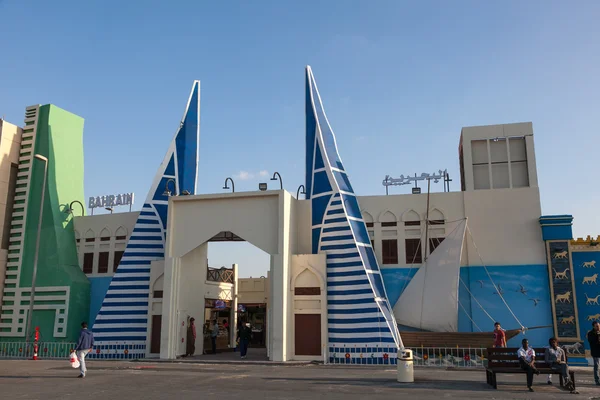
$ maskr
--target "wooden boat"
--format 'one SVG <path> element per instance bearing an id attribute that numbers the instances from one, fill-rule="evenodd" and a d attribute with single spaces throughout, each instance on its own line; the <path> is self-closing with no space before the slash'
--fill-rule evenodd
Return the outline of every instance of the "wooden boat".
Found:
<path id="1" fill-rule="evenodd" d="M 458 295 L 461 259 L 467 223 L 466 219 L 458 222 L 456 227 L 432 253 L 410 281 L 393 308 L 394 315 L 400 330 L 400 335 L 404 346 L 411 348 L 485 348 L 492 347 L 494 337 L 493 332 L 458 332 L 458 322 L 459 302 Z M 507 341 L 520 333 L 523 329 L 510 329 L 505 331 Z M 545 325 L 526 329 L 524 330 L 545 328 Z M 402 327 L 410 327 L 416 329 L 403 331 Z"/>
<path id="2" fill-rule="evenodd" d="M 400 331 L 401 338 L 405 347 L 412 348 L 417 348 L 421 347 L 428 348 L 485 348 L 492 347 L 493 343 L 493 332 L 434 332 L 412 331 Z M 507 341 L 522 332 L 521 329 L 513 329 L 505 331 Z M 528 330 L 546 328 L 550 326 L 529 327 Z"/>

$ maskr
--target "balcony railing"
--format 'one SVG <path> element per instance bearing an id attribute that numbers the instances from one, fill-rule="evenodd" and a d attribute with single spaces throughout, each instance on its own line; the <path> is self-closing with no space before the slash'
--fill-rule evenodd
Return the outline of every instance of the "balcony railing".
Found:
<path id="1" fill-rule="evenodd" d="M 228 269 L 224 267 L 218 269 L 209 267 L 207 270 L 207 281 L 227 283 L 234 284 L 235 282 L 234 269 Z"/>

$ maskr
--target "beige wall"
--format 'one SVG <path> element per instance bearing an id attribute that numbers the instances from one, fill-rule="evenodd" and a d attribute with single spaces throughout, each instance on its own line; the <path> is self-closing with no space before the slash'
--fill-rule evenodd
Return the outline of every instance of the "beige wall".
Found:
<path id="1" fill-rule="evenodd" d="M 538 220 L 541 215 L 539 190 L 536 186 L 530 188 L 478 190 L 467 192 L 437 192 L 430 195 L 430 220 L 442 217 L 447 224 L 430 228 L 429 237 L 446 237 L 456 225 L 456 221 L 468 217 L 468 224 L 473 240 L 467 232 L 462 261 L 462 266 L 500 265 L 545 264 L 544 246 Z M 411 267 L 406 262 L 405 238 L 420 238 L 424 243 L 424 222 L 427 212 L 427 193 L 383 196 L 359 196 L 358 201 L 366 221 L 373 221 L 375 226 L 367 228 L 375 244 L 375 253 L 382 268 Z M 310 217 L 310 201 L 300 200 L 297 204 L 297 243 L 299 253 L 311 253 Z M 383 265 L 381 240 L 398 239 L 399 264 Z M 405 226 L 404 221 L 417 213 L 422 226 Z M 382 220 L 398 222 L 396 227 L 381 227 Z"/>
<path id="2" fill-rule="evenodd" d="M 117 251 L 124 251 L 128 240 L 135 225 L 140 212 L 124 212 L 120 213 L 106 214 L 90 216 L 78 216 L 74 218 L 74 226 L 77 243 L 79 262 L 80 268 L 83 268 L 84 253 L 94 253 L 93 272 L 86 275 L 90 277 L 113 276 L 114 254 Z M 109 267 L 108 272 L 102 274 L 98 273 L 99 252 L 109 252 Z M 75 215 L 81 215 L 81 207 L 77 204 L 73 205 Z M 125 236 L 125 239 L 116 240 L 120 236 Z M 110 237 L 108 241 L 100 240 L 103 238 Z"/>
<path id="3" fill-rule="evenodd" d="M 12 217 L 11 213 L 14 194 L 14 188 L 11 194 L 8 186 L 10 186 L 11 164 L 19 165 L 19 158 L 21 141 L 22 129 L 17 126 L 0 119 L 0 243 L 4 242 L 4 228 L 5 224 L 9 224 L 6 234 L 8 235 L 10 231 L 10 221 Z M 1 247 L 0 250 L 0 297 L 4 290 L 8 248 Z"/>
<path id="4" fill-rule="evenodd" d="M 238 278 L 238 304 L 259 304 L 263 303 L 267 305 L 269 297 L 269 278 Z"/>

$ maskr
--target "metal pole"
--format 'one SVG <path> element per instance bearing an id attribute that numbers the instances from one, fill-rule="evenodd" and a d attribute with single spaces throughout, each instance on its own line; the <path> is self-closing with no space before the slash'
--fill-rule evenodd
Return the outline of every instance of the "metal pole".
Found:
<path id="1" fill-rule="evenodd" d="M 31 326 L 34 303 L 37 270 L 38 264 L 39 252 L 43 214 L 45 192 L 47 176 L 48 160 L 46 157 L 36 154 L 34 157 L 40 160 L 44 161 L 44 177 L 43 181 L 41 199 L 37 232 L 35 252 L 33 265 L 32 280 L 31 290 L 30 293 L 29 308 L 25 333 L 27 342 L 29 338 L 29 331 Z"/>
<path id="2" fill-rule="evenodd" d="M 430 185 L 431 179 L 427 179 L 428 181 L 427 205 L 427 210 L 426 215 L 425 226 L 426 230 L 425 235 L 425 259 L 424 259 L 426 262 L 428 255 L 428 237 L 429 217 L 430 197 Z"/>

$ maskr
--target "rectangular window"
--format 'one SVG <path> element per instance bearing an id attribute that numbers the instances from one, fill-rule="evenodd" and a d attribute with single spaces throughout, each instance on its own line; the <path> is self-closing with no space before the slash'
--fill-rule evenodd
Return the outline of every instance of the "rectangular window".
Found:
<path id="1" fill-rule="evenodd" d="M 438 238 L 430 238 L 429 241 L 429 252 L 430 254 L 443 242 L 444 238 L 442 237 Z"/>
<path id="2" fill-rule="evenodd" d="M 88 242 L 94 242 L 95 240 L 95 238 L 86 238 L 85 241 Z"/>
<path id="3" fill-rule="evenodd" d="M 370 228 L 374 227 L 374 223 L 372 222 L 366 222 L 366 226 Z"/>
<path id="4" fill-rule="evenodd" d="M 444 225 L 445 221 L 443 220 L 430 220 L 429 223 L 429 225 Z"/>
<path id="5" fill-rule="evenodd" d="M 102 237 L 101 236 L 100 241 L 110 241 L 110 237 Z"/>
<path id="6" fill-rule="evenodd" d="M 126 240 L 126 236 L 116 236 L 116 240 Z"/>
<path id="7" fill-rule="evenodd" d="M 108 273 L 109 261 L 109 252 L 100 252 L 99 255 L 98 269 L 98 273 Z"/>
<path id="8" fill-rule="evenodd" d="M 383 261 L 382 259 L 383 264 L 398 264 L 398 248 L 397 239 L 388 239 L 386 240 L 382 240 L 382 255 Z"/>
<path id="9" fill-rule="evenodd" d="M 153 293 L 153 298 L 163 298 L 163 290 L 155 290 Z"/>
<path id="10" fill-rule="evenodd" d="M 84 253 L 83 271 L 85 274 L 89 274 L 93 273 L 93 267 L 94 253 Z"/>
<path id="11" fill-rule="evenodd" d="M 422 263 L 421 239 L 405 239 L 406 259 L 406 264 L 418 264 Z"/>
<path id="12" fill-rule="evenodd" d="M 393 227 L 397 226 L 397 222 L 393 221 L 395 222 L 382 222 L 381 225 L 383 227 Z"/>
<path id="13" fill-rule="evenodd" d="M 319 287 L 296 287 L 294 290 L 294 294 L 297 296 L 309 296 L 320 295 L 321 292 Z"/>
<path id="14" fill-rule="evenodd" d="M 371 240 L 371 244 L 374 251 L 375 249 L 375 241 L 373 240 Z"/>
<path id="15" fill-rule="evenodd" d="M 420 226 L 420 221 L 405 221 L 404 224 L 406 226 Z"/>
<path id="16" fill-rule="evenodd" d="M 123 255 L 124 251 L 115 251 L 114 256 L 113 268 L 113 272 L 116 272 L 119 264 Z"/>

